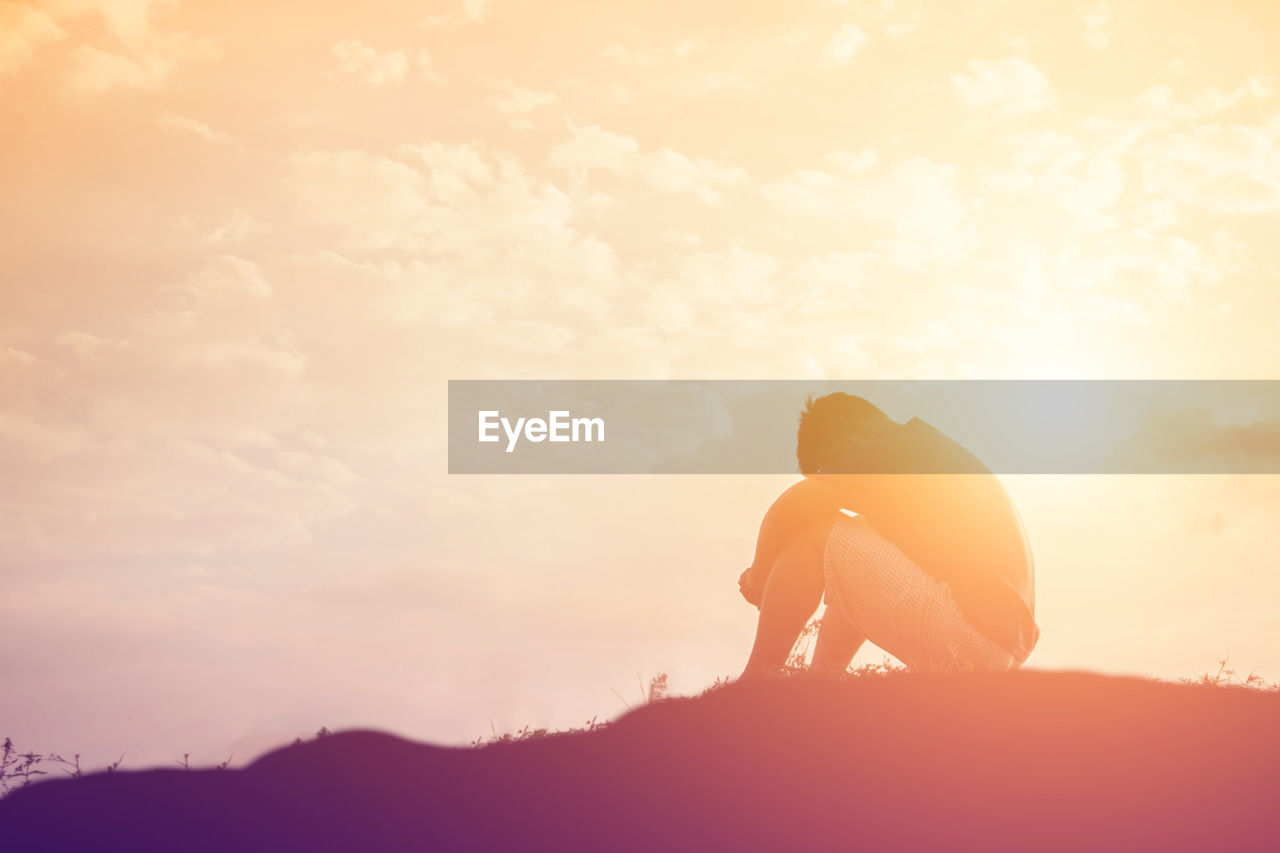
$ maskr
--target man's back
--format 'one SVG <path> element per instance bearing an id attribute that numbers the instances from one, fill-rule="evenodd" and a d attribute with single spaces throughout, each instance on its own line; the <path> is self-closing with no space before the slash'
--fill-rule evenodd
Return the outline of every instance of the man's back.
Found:
<path id="1" fill-rule="evenodd" d="M 1040 635 L 1034 620 L 1034 564 L 1020 515 L 1000 480 L 966 449 L 923 421 L 915 419 L 864 442 L 840 464 L 823 468 L 823 478 L 836 488 L 846 506 L 862 515 L 880 533 L 928 573 L 949 584 L 964 616 L 980 631 L 1022 659 L 1028 655 Z"/>

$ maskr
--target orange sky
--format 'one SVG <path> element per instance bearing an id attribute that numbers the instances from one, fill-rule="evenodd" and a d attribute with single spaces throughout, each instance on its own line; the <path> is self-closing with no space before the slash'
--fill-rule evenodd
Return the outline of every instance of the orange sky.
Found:
<path id="1" fill-rule="evenodd" d="M 1275 378 L 1279 357 L 1280 15 L 1269 2 L 1157 3 L 666 2 L 194 3 L 171 0 L 0 1 L 0 465 L 0 730 L 25 748 L 84 753 L 89 762 L 226 758 L 323 726 L 378 725 L 415 737 L 457 741 L 509 726 L 573 724 L 622 709 L 612 690 L 637 699 L 636 674 L 666 670 L 682 691 L 742 668 L 754 620 L 734 589 L 761 513 L 787 478 L 450 478 L 444 473 L 447 378 Z M 1010 478 L 1035 542 L 1043 642 L 1028 664 L 1181 676 L 1222 658 L 1280 679 L 1275 478 Z"/>

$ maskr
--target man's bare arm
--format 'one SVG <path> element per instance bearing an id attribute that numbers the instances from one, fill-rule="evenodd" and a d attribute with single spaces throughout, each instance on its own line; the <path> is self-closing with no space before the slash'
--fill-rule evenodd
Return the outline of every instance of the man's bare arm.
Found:
<path id="1" fill-rule="evenodd" d="M 761 522 L 753 561 L 738 582 L 745 598 L 758 606 L 758 593 L 763 590 L 771 568 L 784 547 L 796 536 L 818 525 L 829 524 L 833 516 L 842 507 L 836 494 L 827 484 L 807 477 L 785 490 L 772 504 Z M 757 593 L 756 600 L 752 602 L 752 593 Z"/>

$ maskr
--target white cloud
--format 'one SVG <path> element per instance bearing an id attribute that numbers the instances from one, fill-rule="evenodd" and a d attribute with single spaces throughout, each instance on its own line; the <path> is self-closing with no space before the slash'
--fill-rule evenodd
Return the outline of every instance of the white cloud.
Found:
<path id="1" fill-rule="evenodd" d="M 421 172 L 405 163 L 357 150 L 311 150 L 294 153 L 289 159 L 293 169 L 295 190 L 314 220 L 320 224 L 339 229 L 349 249 L 372 251 L 400 246 L 413 248 L 425 242 L 424 232 L 431 232 L 432 209 L 425 196 L 426 182 Z"/>
<path id="2" fill-rule="evenodd" d="M 236 209 L 222 222 L 211 231 L 203 236 L 204 241 L 216 245 L 222 245 L 239 243 L 260 235 L 266 232 L 266 226 L 258 222 L 248 213 L 241 209 Z"/>
<path id="3" fill-rule="evenodd" d="M 879 163 L 878 153 L 873 149 L 864 149 L 857 152 L 852 152 L 840 150 L 832 151 L 824 155 L 823 162 L 837 171 L 849 174 L 861 174 L 873 170 Z"/>
<path id="4" fill-rule="evenodd" d="M 46 10 L 38 9 L 35 5 L 18 2 L 7 2 L 0 5 L 0 75 L 13 73 L 33 59 L 37 50 L 45 44 L 66 38 L 66 33 Z"/>
<path id="5" fill-rule="evenodd" d="M 477 196 L 494 188 L 498 179 L 482 148 L 476 144 L 449 144 L 438 142 L 431 142 L 419 145 L 404 145 L 401 150 L 403 154 L 427 167 L 427 184 L 432 200 L 451 205 L 460 205 L 472 200 Z"/>
<path id="6" fill-rule="evenodd" d="M 90 358 L 104 350 L 117 349 L 125 345 L 123 343 L 81 331 L 71 331 L 58 334 L 53 341 L 60 348 L 71 351 L 79 358 Z"/>
<path id="7" fill-rule="evenodd" d="M 683 39 L 672 44 L 648 49 L 635 48 L 616 43 L 605 48 L 604 55 L 622 64 L 633 65 L 647 65 L 668 64 L 687 57 L 706 48 L 706 41 L 699 39 Z"/>
<path id="8" fill-rule="evenodd" d="M 426 29 L 432 29 L 482 23 L 489 16 L 491 4 L 490 0 L 462 0 L 461 7 L 445 13 L 429 15 L 419 20 L 419 27 Z"/>
<path id="9" fill-rule="evenodd" d="M 308 359 L 303 353 L 288 347 L 251 340 L 231 340 L 179 346 L 172 354 L 180 366 L 190 365 L 204 370 L 233 372 L 260 371 L 278 375 L 282 379 L 295 380 L 301 377 L 307 369 Z"/>
<path id="10" fill-rule="evenodd" d="M 167 78 L 173 66 L 161 56 L 151 55 L 135 57 L 105 51 L 86 45 L 79 45 L 71 54 L 72 67 L 69 77 L 71 87 L 77 91 L 89 93 L 102 93 L 116 88 L 151 90 L 159 89 Z"/>
<path id="11" fill-rule="evenodd" d="M 1176 133 L 1147 145 L 1142 151 L 1142 179 L 1148 193 L 1163 194 L 1181 204 L 1199 207 L 1218 213 L 1261 214 L 1280 211 L 1280 125 L 1262 126 L 1234 124 L 1207 126 Z"/>
<path id="12" fill-rule="evenodd" d="M 1045 109 L 1053 103 L 1053 94 L 1048 81 L 1037 68 L 1020 57 L 1009 57 L 999 60 L 969 60 L 966 72 L 958 72 L 952 75 L 952 83 L 962 101 L 971 106 L 981 108 L 993 108 L 1003 115 L 1018 115 Z"/>
<path id="13" fill-rule="evenodd" d="M 1214 88 L 1207 88 L 1192 92 L 1180 99 L 1172 88 L 1166 85 L 1155 85 L 1140 93 L 1135 99 L 1138 106 L 1152 116 L 1165 121 L 1184 121 L 1209 118 L 1247 101 L 1261 101 L 1271 97 L 1271 91 L 1253 75 L 1230 92 Z"/>
<path id="14" fill-rule="evenodd" d="M 214 59 L 220 57 L 220 48 L 211 39 L 193 39 L 181 33 L 153 38 L 127 50 L 106 50 L 86 44 L 79 45 L 72 50 L 66 75 L 67 83 L 71 90 L 79 93 L 98 94 L 120 89 L 155 91 L 162 89 L 174 72 L 185 62 L 194 59 Z"/>
<path id="15" fill-rule="evenodd" d="M 86 438 L 83 431 L 68 427 L 45 425 L 14 412 L 0 411 L 0 449 L 24 460 L 42 461 L 71 454 L 85 446 Z M 36 538 L 29 535 L 35 530 L 29 530 L 25 539 Z M 17 515 L 12 509 L 9 514 Z"/>
<path id="16" fill-rule="evenodd" d="M 638 180 L 662 192 L 676 194 L 689 192 L 708 204 L 721 204 L 724 190 L 746 182 L 747 174 L 742 169 L 704 158 L 691 158 L 666 148 L 651 152 L 642 152 L 636 139 L 607 131 L 597 126 L 578 126 L 570 122 L 570 138 L 550 149 L 549 160 L 553 166 L 567 171 L 583 182 L 595 171 L 603 171 Z"/>
<path id="17" fill-rule="evenodd" d="M 585 172 L 596 169 L 622 173 L 629 170 L 630 166 L 639 156 L 639 144 L 635 139 L 607 131 L 595 125 L 579 126 L 569 121 L 571 135 L 569 139 L 556 145 L 550 152 L 549 158 L 552 165 L 561 168 Z"/>
<path id="18" fill-rule="evenodd" d="M 442 84 L 444 81 L 444 77 L 434 69 L 434 59 L 428 51 L 424 49 L 420 49 L 414 55 L 414 61 L 418 68 L 423 78 L 433 83 Z"/>
<path id="19" fill-rule="evenodd" d="M 1156 234 L 1168 228 L 1178 221 L 1177 205 L 1166 196 L 1158 195 L 1144 197 L 1127 211 L 1128 219 L 1139 230 L 1145 233 Z"/>
<path id="20" fill-rule="evenodd" d="M 987 186 L 1013 201 L 1026 203 L 1009 213 L 1010 219 L 1018 219 L 1028 226 L 1060 234 L 1114 227 L 1116 223 L 1115 206 L 1125 186 L 1124 171 L 1117 154 L 1106 144 L 1087 144 L 1068 134 L 1053 129 L 1011 135 L 1004 143 L 1011 148 L 1009 167 L 990 170 L 986 178 Z M 1002 200 L 998 195 L 992 203 L 997 204 Z"/>
<path id="21" fill-rule="evenodd" d="M 50 6 L 60 16 L 72 17 L 92 12 L 101 18 L 113 36 L 122 44 L 132 47 L 141 47 L 156 40 L 156 32 L 152 25 L 151 16 L 153 9 L 164 6 L 177 6 L 177 0 L 52 0 Z"/>
<path id="22" fill-rule="evenodd" d="M 1089 47 L 1096 49 L 1104 48 L 1109 42 L 1110 38 L 1109 25 L 1112 19 L 1111 9 L 1104 3 L 1099 3 L 1082 11 L 1082 19 L 1085 25 L 1084 40 Z"/>
<path id="23" fill-rule="evenodd" d="M 395 50 L 382 52 L 358 39 L 345 39 L 333 45 L 330 51 L 337 59 L 340 67 L 343 71 L 359 78 L 372 85 L 398 84 L 403 82 L 410 65 L 409 57 L 403 50 Z"/>
<path id="24" fill-rule="evenodd" d="M 794 288 L 800 289 L 808 299 L 818 304 L 833 305 L 847 303 L 848 299 L 858 296 L 869 287 L 883 285 L 884 279 L 879 273 L 884 260 L 883 256 L 875 252 L 832 252 L 808 258 L 791 271 L 789 276 Z"/>
<path id="25" fill-rule="evenodd" d="M 0 363 L 7 362 L 18 365 L 20 367 L 28 367 L 40 361 L 36 356 L 24 350 L 12 347 L 0 347 Z"/>
<path id="26" fill-rule="evenodd" d="M 755 91 L 761 88 L 761 83 L 748 78 L 740 72 L 732 71 L 706 72 L 698 77 L 692 87 L 695 92 L 702 95 L 724 92 L 748 92 Z"/>
<path id="27" fill-rule="evenodd" d="M 1051 278 L 1064 286 L 1087 292 L 1103 293 L 1120 287 L 1130 293 L 1155 295 L 1160 298 L 1188 299 L 1192 284 L 1214 282 L 1220 278 L 1221 272 L 1214 259 L 1196 244 L 1182 238 L 1155 236 L 1132 230 L 1122 231 L 1117 230 L 1099 234 L 1087 244 L 1087 251 L 1056 257 Z"/>
<path id="28" fill-rule="evenodd" d="M 689 192 L 708 204 L 719 204 L 722 200 L 722 191 L 746 181 L 746 172 L 736 167 L 722 165 L 707 159 L 692 159 L 670 149 L 664 148 L 651 154 L 642 155 L 637 165 L 645 180 L 661 191 L 674 194 Z"/>
<path id="29" fill-rule="evenodd" d="M 481 146 L 434 143 L 401 146 L 396 160 L 358 151 L 311 151 L 294 156 L 296 192 L 306 214 L 334 232 L 334 245 L 354 255 L 396 253 L 382 260 L 350 261 L 336 258 L 325 265 L 337 268 L 344 282 L 368 279 L 366 303 L 373 306 L 378 324 L 429 325 L 453 328 L 482 321 L 496 323 L 489 333 L 501 353 L 526 352 L 532 345 L 503 331 L 510 320 L 542 318 L 571 328 L 577 323 L 596 328 L 609 306 L 608 295 L 619 282 L 612 248 L 594 237 L 578 233 L 570 224 L 575 212 L 570 197 L 551 182 L 532 177 L 512 155 L 489 152 Z"/>
<path id="30" fill-rule="evenodd" d="M 829 68 L 844 68 L 852 64 L 857 54 L 867 41 L 866 33 L 854 25 L 844 25 L 828 41 L 823 54 L 824 65 Z"/>
<path id="31" fill-rule="evenodd" d="M 969 219 L 967 207 L 956 186 L 958 167 L 918 156 L 898 163 L 886 171 L 876 171 L 874 151 L 855 154 L 834 151 L 823 160 L 828 169 L 796 170 L 784 179 L 762 187 L 763 197 L 787 213 L 837 223 L 844 229 L 853 221 L 881 228 L 898 248 L 922 259 L 955 258 L 972 253 L 977 239 L 973 223 Z"/>
<path id="32" fill-rule="evenodd" d="M 172 113 L 165 113 L 158 117 L 159 126 L 169 129 L 192 134 L 213 143 L 239 146 L 239 140 L 231 134 L 214 130 L 206 124 L 192 118 Z"/>
<path id="33" fill-rule="evenodd" d="M 886 24 L 883 32 L 893 38 L 902 38 L 921 28 L 925 21 L 925 15 L 921 12 L 916 12 L 902 21 Z"/>
<path id="34" fill-rule="evenodd" d="M 777 292 L 771 281 L 781 265 L 773 256 L 733 246 L 721 252 L 696 252 L 684 259 L 677 276 L 678 292 L 695 297 L 692 301 L 705 305 L 728 305 L 740 307 L 763 304 L 771 300 Z"/>
<path id="35" fill-rule="evenodd" d="M 173 288 L 199 297 L 214 298 L 245 296 L 256 299 L 264 299 L 271 295 L 272 288 L 255 262 L 228 254 L 217 257 L 189 277 L 184 285 Z"/>
<path id="36" fill-rule="evenodd" d="M 670 244 L 685 248 L 695 248 L 702 243 L 702 238 L 700 234 L 668 228 L 663 231 L 662 236 L 663 241 Z"/>
<path id="37" fill-rule="evenodd" d="M 188 61 L 218 59 L 222 50 L 216 40 L 180 32 L 161 31 L 152 26 L 151 13 L 155 7 L 173 4 L 174 0 L 58 0 L 47 8 L 63 22 L 88 14 L 95 14 L 104 21 L 109 38 L 102 44 L 78 44 L 70 53 L 70 64 L 65 73 L 68 87 L 78 93 L 100 94 L 119 89 L 160 90 L 180 67 Z"/>
<path id="38" fill-rule="evenodd" d="M 493 100 L 495 108 L 507 118 L 510 125 L 517 129 L 527 129 L 533 125 L 527 117 L 530 113 L 556 102 L 559 97 L 553 92 L 540 92 L 520 86 L 510 81 L 504 80 L 494 84 L 500 93 Z"/>
<path id="39" fill-rule="evenodd" d="M 479 146 L 431 142 L 400 147 L 393 159 L 357 151 L 311 151 L 296 155 L 294 187 L 303 213 L 328 231 L 323 239 L 335 250 L 322 253 L 295 274 L 312 286 L 343 294 L 352 311 L 343 321 L 398 350 L 410 340 L 416 352 L 439 354 L 446 345 L 454 354 L 445 357 L 448 364 L 465 364 L 474 376 L 510 374 L 510 369 L 582 371 L 583 356 L 616 342 L 619 327 L 632 321 L 615 312 L 627 281 L 611 245 L 574 227 L 578 197 L 568 195 L 553 183 L 531 175 L 514 156 Z M 427 418 L 434 404 L 424 396 L 416 404 Z M 419 363 L 420 357 L 406 354 L 407 363 Z"/>

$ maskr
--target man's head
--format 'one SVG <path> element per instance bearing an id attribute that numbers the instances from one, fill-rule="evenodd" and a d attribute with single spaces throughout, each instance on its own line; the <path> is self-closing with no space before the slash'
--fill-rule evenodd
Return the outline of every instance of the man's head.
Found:
<path id="1" fill-rule="evenodd" d="M 808 475 L 817 473 L 827 466 L 839 461 L 856 443 L 881 431 L 891 420 L 878 408 L 863 398 L 840 392 L 836 392 L 817 398 L 809 397 L 800 416 L 797 434 L 797 458 L 801 473 Z"/>

